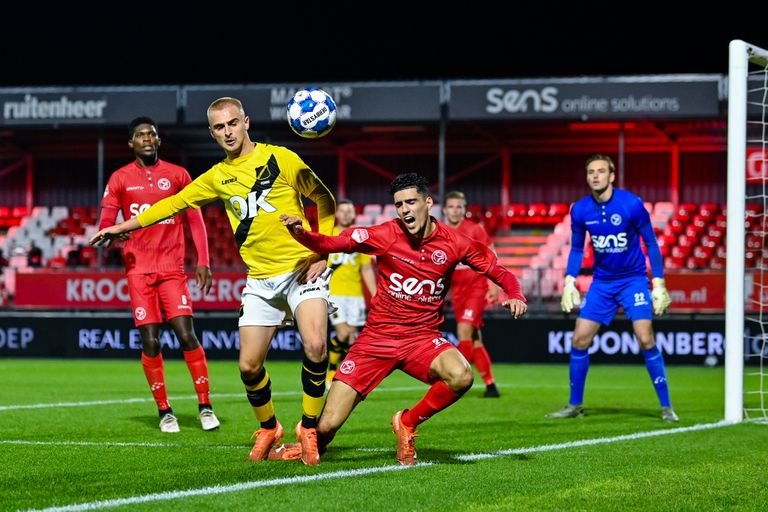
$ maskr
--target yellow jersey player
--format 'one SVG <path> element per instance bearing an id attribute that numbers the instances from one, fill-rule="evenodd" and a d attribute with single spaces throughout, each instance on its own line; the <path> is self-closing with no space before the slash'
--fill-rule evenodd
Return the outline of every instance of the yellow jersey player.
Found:
<path id="1" fill-rule="evenodd" d="M 330 339 L 329 354 L 329 366 L 327 376 L 327 386 L 329 386 L 341 362 L 357 336 L 358 328 L 364 325 L 366 318 L 366 302 L 363 284 L 372 300 L 376 292 L 376 283 L 371 256 L 363 253 L 334 253 L 329 256 L 329 265 L 333 272 L 330 283 L 330 300 L 338 308 L 330 316 L 330 320 L 335 330 L 335 335 Z M 336 226 L 333 231 L 334 236 L 353 225 L 356 215 L 354 203 L 347 199 L 342 199 L 337 202 L 336 219 Z"/>
<path id="2" fill-rule="evenodd" d="M 298 455 L 296 445 L 290 451 L 276 448 L 285 431 L 276 417 L 271 394 L 271 381 L 264 364 L 270 343 L 279 327 L 296 322 L 304 347 L 304 357 L 301 374 L 303 390 L 303 415 L 294 432 L 301 443 L 300 456 L 305 465 L 319 464 L 316 431 L 317 420 L 322 408 L 327 366 L 327 320 L 330 271 L 326 259 L 306 248 L 287 234 L 279 219 L 280 214 L 298 216 L 309 227 L 302 205 L 302 195 L 317 204 L 320 233 L 331 235 L 334 223 L 335 203 L 333 195 L 301 158 L 287 148 L 251 141 L 248 133 L 249 123 L 241 102 L 237 98 L 225 97 L 215 100 L 207 110 L 210 134 L 226 154 L 225 158 L 176 194 L 160 201 L 136 217 L 116 226 L 99 231 L 90 241 L 93 245 L 117 238 L 126 239 L 130 231 L 155 224 L 187 208 L 199 208 L 220 198 L 224 203 L 240 254 L 248 269 L 247 282 L 242 294 L 239 323 L 240 348 L 239 367 L 247 397 L 260 424 L 249 459 L 255 461 Z"/>

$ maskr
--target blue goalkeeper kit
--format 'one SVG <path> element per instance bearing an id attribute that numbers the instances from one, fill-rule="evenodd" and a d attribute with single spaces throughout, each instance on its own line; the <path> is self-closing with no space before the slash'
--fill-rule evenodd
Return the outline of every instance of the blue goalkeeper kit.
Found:
<path id="1" fill-rule="evenodd" d="M 594 278 L 589 290 L 580 307 L 579 316 L 605 325 L 611 324 L 620 304 L 629 320 L 651 320 L 653 313 L 645 256 L 642 250 L 640 238 L 645 242 L 650 260 L 652 276 L 663 278 L 663 261 L 647 210 L 639 197 L 629 192 L 614 188 L 611 198 L 604 202 L 597 202 L 592 195 L 587 196 L 574 204 L 571 211 L 572 243 L 566 273 L 574 277 L 578 275 L 582 263 L 586 233 L 589 232 L 594 252 Z M 657 346 L 647 350 L 641 350 L 650 376 L 662 407 L 669 407 L 670 403 L 663 357 Z M 571 405 L 577 405 L 583 402 L 584 387 L 589 365 L 588 351 L 573 348 L 571 352 L 570 361 Z"/>
<path id="2" fill-rule="evenodd" d="M 577 277 L 582 263 L 586 233 L 589 232 L 594 253 L 594 280 L 580 308 L 579 316 L 606 325 L 611 322 L 621 304 L 629 320 L 652 319 L 652 307 L 645 259 L 640 240 L 642 236 L 648 249 L 653 277 L 663 277 L 662 259 L 648 213 L 639 197 L 624 190 L 614 189 L 611 198 L 600 204 L 590 194 L 574 204 L 571 211 L 572 243 L 566 274 Z"/>

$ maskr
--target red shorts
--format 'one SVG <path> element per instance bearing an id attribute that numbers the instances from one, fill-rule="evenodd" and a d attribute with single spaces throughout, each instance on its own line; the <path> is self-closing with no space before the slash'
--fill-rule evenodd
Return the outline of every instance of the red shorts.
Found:
<path id="1" fill-rule="evenodd" d="M 424 332 L 411 336 L 402 336 L 396 339 L 391 336 L 375 336 L 363 330 L 344 359 L 335 375 L 334 379 L 345 383 L 360 393 L 364 398 L 386 377 L 397 368 L 417 379 L 428 384 L 433 384 L 438 379 L 430 374 L 430 367 L 435 358 L 446 350 L 455 349 L 451 343 L 442 337 L 440 331 Z"/>
<path id="2" fill-rule="evenodd" d="M 180 316 L 192 316 L 193 312 L 188 284 L 187 276 L 180 272 L 166 272 L 168 273 L 130 274 L 127 277 L 135 326 L 159 323 L 163 323 L 163 316 L 168 320 Z"/>
<path id="3" fill-rule="evenodd" d="M 481 286 L 465 287 L 457 287 L 451 286 L 452 304 L 457 323 L 465 323 L 473 325 L 477 330 L 483 327 L 483 314 L 487 306 L 486 296 L 488 291 L 487 283 L 485 281 Z"/>

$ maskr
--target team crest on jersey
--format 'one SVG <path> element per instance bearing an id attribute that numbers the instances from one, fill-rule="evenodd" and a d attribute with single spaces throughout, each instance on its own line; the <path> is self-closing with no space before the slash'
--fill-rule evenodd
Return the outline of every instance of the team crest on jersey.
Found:
<path id="1" fill-rule="evenodd" d="M 140 321 L 146 318 L 147 314 L 146 310 L 142 307 L 139 307 L 135 309 L 134 314 L 136 319 Z"/>
<path id="2" fill-rule="evenodd" d="M 344 360 L 341 364 L 339 368 L 339 372 L 346 375 L 351 374 L 354 370 L 355 369 L 355 365 L 354 361 Z"/>
<path id="3" fill-rule="evenodd" d="M 166 178 L 162 178 L 158 180 L 157 184 L 159 189 L 164 191 L 170 189 L 171 187 L 171 181 Z"/>
<path id="4" fill-rule="evenodd" d="M 271 173 L 270 168 L 266 165 L 259 167 L 255 168 L 256 179 L 261 182 L 262 185 L 268 185 L 271 177 Z"/>
<path id="5" fill-rule="evenodd" d="M 352 239 L 358 243 L 362 243 L 368 239 L 369 238 L 369 234 L 367 230 L 365 229 L 359 229 L 359 228 L 354 230 L 351 236 Z"/>
<path id="6" fill-rule="evenodd" d="M 621 216 L 617 213 L 615 213 L 611 215 L 610 219 L 611 223 L 615 226 L 619 226 L 621 224 L 622 220 Z"/>
<path id="7" fill-rule="evenodd" d="M 432 253 L 432 254 L 431 258 L 433 263 L 437 264 L 438 265 L 443 265 L 447 260 L 447 256 L 445 252 L 441 250 L 437 250 Z"/>

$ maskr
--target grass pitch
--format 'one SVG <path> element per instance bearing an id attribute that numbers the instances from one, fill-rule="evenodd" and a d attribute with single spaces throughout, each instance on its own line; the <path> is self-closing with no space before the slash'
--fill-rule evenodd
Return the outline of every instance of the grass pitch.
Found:
<path id="1" fill-rule="evenodd" d="M 392 375 L 357 408 L 317 467 L 306 467 L 297 462 L 247 463 L 250 435 L 258 427 L 240 384 L 236 362 L 209 362 L 213 406 L 223 426 L 216 432 L 201 431 L 191 380 L 183 361 L 166 360 L 167 388 L 182 430 L 178 435 L 159 432 L 157 414 L 138 361 L 32 360 L 8 359 L 0 361 L 0 510 L 193 510 L 326 511 L 649 510 L 764 510 L 768 501 L 768 424 L 723 425 L 723 368 L 668 367 L 672 401 L 682 421 L 674 426 L 662 423 L 657 401 L 644 366 L 592 365 L 587 383 L 586 418 L 548 421 L 543 416 L 567 403 L 568 365 L 494 365 L 501 399 L 481 399 L 483 387 L 479 384 L 457 403 L 420 426 L 417 448 L 420 465 L 403 469 L 395 462 L 395 439 L 389 422 L 394 411 L 413 405 L 426 391 L 426 386 L 399 372 Z M 292 431 L 301 414 L 299 362 L 268 362 L 277 414 L 286 431 L 285 440 L 294 441 Z"/>

